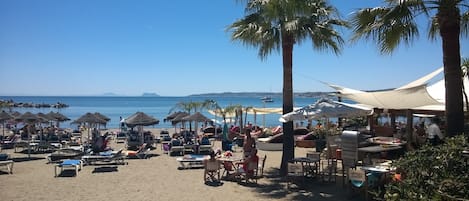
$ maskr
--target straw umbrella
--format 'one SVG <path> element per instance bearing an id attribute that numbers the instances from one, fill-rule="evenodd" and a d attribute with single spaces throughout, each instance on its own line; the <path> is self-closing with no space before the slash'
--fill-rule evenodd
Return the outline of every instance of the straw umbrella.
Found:
<path id="1" fill-rule="evenodd" d="M 3 127 L 2 139 L 6 138 L 5 137 L 5 121 L 13 119 L 13 116 L 8 113 L 4 111 L 3 111 L 1 112 L 0 113 L 0 123 L 1 121 L 3 125 L 2 129 Z"/>
<path id="2" fill-rule="evenodd" d="M 88 123 L 88 141 L 90 137 L 90 127 L 91 129 L 92 125 L 99 124 L 105 124 L 106 122 L 106 121 L 89 112 L 76 119 L 74 122 L 71 123 L 80 123 L 78 124 L 84 123 Z"/>
<path id="3" fill-rule="evenodd" d="M 68 121 L 71 120 L 66 116 L 58 112 L 56 112 L 50 111 L 47 115 L 52 118 L 52 119 L 56 121 L 56 126 L 59 127 L 59 123 L 61 122 Z"/>
<path id="4" fill-rule="evenodd" d="M 176 127 L 177 123 L 183 123 L 183 118 L 190 115 L 189 113 L 185 112 L 179 112 L 175 117 L 171 119 L 171 122 L 173 126 L 174 124 L 175 132 L 176 134 Z"/>
<path id="5" fill-rule="evenodd" d="M 136 113 L 132 115 L 125 119 L 125 122 L 128 127 L 132 127 L 139 126 L 140 128 L 138 129 L 141 136 L 142 144 L 144 143 L 143 129 L 142 128 L 143 126 L 147 126 L 154 125 L 159 123 L 159 120 L 146 114 L 142 112 L 136 112 Z"/>
<path id="6" fill-rule="evenodd" d="M 95 112 L 94 115 L 97 116 L 97 117 L 102 119 L 106 121 L 106 123 L 104 125 L 105 128 L 108 121 L 109 122 L 111 119 L 108 117 L 98 112 Z"/>
<path id="7" fill-rule="evenodd" d="M 182 118 L 183 121 L 196 122 L 195 127 L 196 134 L 197 134 L 198 128 L 198 122 L 211 122 L 213 121 L 199 112 L 197 112 L 193 114 Z"/>
<path id="8" fill-rule="evenodd" d="M 15 118 L 16 121 L 20 121 L 26 123 L 28 127 L 27 126 L 28 138 L 28 158 L 30 158 L 31 148 L 30 150 L 31 134 L 31 126 L 41 121 L 41 118 L 34 114 L 30 112 L 27 112 Z"/>

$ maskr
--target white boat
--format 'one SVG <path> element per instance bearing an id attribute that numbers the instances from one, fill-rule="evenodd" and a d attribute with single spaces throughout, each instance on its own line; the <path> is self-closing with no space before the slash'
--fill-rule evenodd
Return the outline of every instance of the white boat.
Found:
<path id="1" fill-rule="evenodd" d="M 281 142 L 271 142 L 274 137 L 273 135 L 272 137 L 262 138 L 258 138 L 256 144 L 256 146 L 258 150 L 271 151 L 282 151 L 283 149 L 283 143 Z"/>
<path id="2" fill-rule="evenodd" d="M 264 102 L 273 102 L 273 101 L 272 97 L 268 96 L 266 96 L 260 99 Z"/>

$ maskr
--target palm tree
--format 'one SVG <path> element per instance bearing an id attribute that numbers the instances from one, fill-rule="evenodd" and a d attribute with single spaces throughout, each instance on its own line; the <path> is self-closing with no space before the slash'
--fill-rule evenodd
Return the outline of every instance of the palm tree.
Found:
<path id="1" fill-rule="evenodd" d="M 351 40 L 356 40 L 360 38 L 373 39 L 379 44 L 381 53 L 385 54 L 389 54 L 402 42 L 408 45 L 419 35 L 419 32 L 416 20 L 420 19 L 419 16 L 423 15 L 430 20 L 429 37 L 435 39 L 438 32 L 442 40 L 443 59 L 446 94 L 446 134 L 450 136 L 462 133 L 464 128 L 464 120 L 462 90 L 462 75 L 460 61 L 460 35 L 469 33 L 469 15 L 467 2 L 464 0 L 383 0 L 387 5 L 383 7 L 369 8 L 361 9 L 352 16 L 352 22 L 354 29 L 354 35 Z M 463 10 L 462 14 L 459 12 Z"/>
<path id="2" fill-rule="evenodd" d="M 311 38 L 313 48 L 317 50 L 331 50 L 336 54 L 340 53 L 340 47 L 343 43 L 343 39 L 334 27 L 346 26 L 346 22 L 339 19 L 337 10 L 326 2 L 326 0 L 245 0 L 246 4 L 246 16 L 236 21 L 228 27 L 232 40 L 237 40 L 248 46 L 253 46 L 259 48 L 258 54 L 262 61 L 273 51 L 281 51 L 283 59 L 283 114 L 293 111 L 292 57 L 293 48 L 295 44 L 300 44 Z M 287 172 L 287 164 L 294 156 L 293 122 L 288 122 L 283 124 L 284 136 L 284 142 L 280 174 L 285 176 Z"/>
<path id="3" fill-rule="evenodd" d="M 461 66 L 463 82 L 462 89 L 465 103 L 466 107 L 466 116 L 465 114 L 466 119 L 469 118 L 469 115 L 467 114 L 469 111 L 469 101 L 468 96 L 465 91 L 464 80 L 465 78 L 469 76 L 469 58 L 462 58 L 461 61 Z"/>

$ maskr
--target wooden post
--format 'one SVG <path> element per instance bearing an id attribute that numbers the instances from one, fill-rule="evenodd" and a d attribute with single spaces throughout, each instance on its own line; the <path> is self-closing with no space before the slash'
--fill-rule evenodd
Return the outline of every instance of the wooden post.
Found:
<path id="1" fill-rule="evenodd" d="M 413 110 L 409 109 L 407 110 L 406 111 L 407 122 L 406 125 L 406 133 L 407 147 L 410 147 L 411 143 L 412 144 L 413 126 Z"/>

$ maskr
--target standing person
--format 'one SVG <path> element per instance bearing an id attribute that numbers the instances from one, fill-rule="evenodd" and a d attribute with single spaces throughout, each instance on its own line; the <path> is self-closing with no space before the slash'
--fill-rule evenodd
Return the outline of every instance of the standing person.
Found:
<path id="1" fill-rule="evenodd" d="M 245 158 L 250 156 L 252 151 L 255 147 L 255 142 L 250 133 L 251 133 L 251 129 L 246 129 L 245 132 L 245 137 L 243 145 L 243 150 Z"/>
<path id="2" fill-rule="evenodd" d="M 433 145 L 437 145 L 441 143 L 444 138 L 444 136 L 441 132 L 440 127 L 439 129 L 440 120 L 438 117 L 434 117 L 433 119 L 432 117 L 432 122 L 427 129 L 427 137 L 429 142 Z"/>

